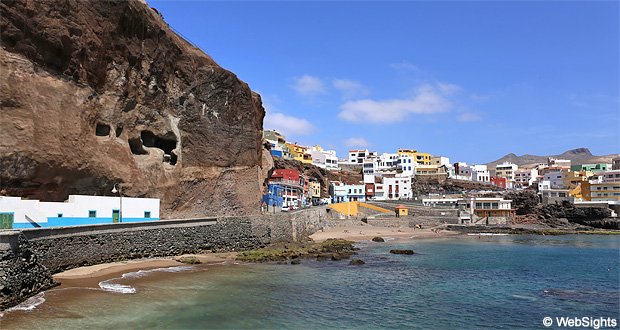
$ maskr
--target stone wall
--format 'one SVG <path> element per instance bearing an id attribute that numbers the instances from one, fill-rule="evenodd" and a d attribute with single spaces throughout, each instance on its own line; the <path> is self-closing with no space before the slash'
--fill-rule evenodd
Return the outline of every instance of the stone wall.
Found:
<path id="1" fill-rule="evenodd" d="M 0 310 L 13 306 L 34 295 L 41 291 L 54 287 L 59 284 L 52 277 L 50 271 L 40 263 L 38 256 L 32 252 L 28 241 L 23 234 L 18 231 L 11 231 L 0 234 Z"/>
<path id="2" fill-rule="evenodd" d="M 329 224 L 330 215 L 324 206 L 295 212 L 239 217 L 228 217 L 182 220 L 164 220 L 147 222 L 107 224 L 0 231 L 0 310 L 15 305 L 37 293 L 57 285 L 51 274 L 77 267 L 129 259 L 197 253 L 212 251 L 238 251 L 258 248 L 272 242 L 298 240 L 302 240 Z"/>

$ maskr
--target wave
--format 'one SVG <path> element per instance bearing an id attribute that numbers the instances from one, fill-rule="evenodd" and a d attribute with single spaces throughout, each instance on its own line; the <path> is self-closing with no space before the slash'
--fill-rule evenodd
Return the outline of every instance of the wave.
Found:
<path id="1" fill-rule="evenodd" d="M 34 296 L 15 306 L 5 310 L 5 311 L 0 312 L 0 318 L 1 318 L 8 312 L 21 310 L 24 311 L 32 310 L 46 301 L 44 297 L 45 292 L 42 292 Z"/>
<path id="2" fill-rule="evenodd" d="M 123 274 L 120 278 L 114 278 L 99 282 L 99 286 L 102 290 L 116 293 L 127 294 L 133 294 L 137 292 L 136 288 L 129 285 L 120 284 L 115 282 L 125 279 L 135 279 L 143 277 L 156 272 L 167 272 L 172 273 L 185 272 L 189 270 L 194 270 L 197 268 L 194 266 L 176 266 L 170 267 L 159 268 L 148 270 L 140 270 Z"/>

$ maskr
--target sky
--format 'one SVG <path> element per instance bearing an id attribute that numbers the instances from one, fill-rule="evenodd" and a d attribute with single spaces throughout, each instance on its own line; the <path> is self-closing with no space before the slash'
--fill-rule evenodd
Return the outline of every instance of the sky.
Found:
<path id="1" fill-rule="evenodd" d="M 620 10 L 618 1 L 404 1 L 383 2 L 363 1 L 164 1 L 148 0 L 149 4 L 159 10 L 167 23 L 205 51 L 222 67 L 234 73 L 261 95 L 266 114 L 263 127 L 283 133 L 288 141 L 336 150 L 339 158 L 346 158 L 348 150 L 362 148 L 381 153 L 406 148 L 473 164 L 491 162 L 509 153 L 541 155 L 559 154 L 570 149 L 586 147 L 595 155 L 620 154 Z"/>

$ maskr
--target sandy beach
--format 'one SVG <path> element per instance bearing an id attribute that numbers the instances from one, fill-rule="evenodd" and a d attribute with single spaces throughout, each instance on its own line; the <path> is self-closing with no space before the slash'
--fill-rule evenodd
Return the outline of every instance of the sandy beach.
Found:
<path id="1" fill-rule="evenodd" d="M 149 258 L 138 259 L 101 264 L 76 268 L 52 275 L 56 280 L 62 283 L 62 287 L 67 285 L 72 286 L 84 286 L 79 283 L 86 279 L 90 283 L 92 279 L 100 278 L 104 277 L 109 278 L 126 273 L 134 271 L 187 265 L 175 260 L 182 257 L 189 256 L 197 257 L 203 264 L 212 264 L 235 260 L 237 252 L 226 252 L 224 253 L 200 254 L 188 254 L 180 256 L 176 256 Z"/>
<path id="2" fill-rule="evenodd" d="M 383 237 L 398 237 L 402 238 L 409 237 L 437 237 L 459 235 L 460 233 L 452 231 L 441 231 L 437 233 L 428 229 L 401 228 L 389 227 L 357 226 L 349 226 L 345 227 L 334 227 L 317 232 L 310 236 L 315 242 L 321 242 L 330 238 L 340 238 L 353 241 L 364 240 L 368 240 L 378 236 Z"/>

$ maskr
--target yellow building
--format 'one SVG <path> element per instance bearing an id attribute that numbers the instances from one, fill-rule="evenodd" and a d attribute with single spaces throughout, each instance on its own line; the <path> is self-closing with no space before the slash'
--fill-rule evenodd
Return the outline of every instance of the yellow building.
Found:
<path id="1" fill-rule="evenodd" d="M 307 163 L 312 164 L 312 156 L 308 153 L 308 149 L 304 147 L 300 146 L 296 144 L 297 143 L 293 144 L 286 142 L 286 146 L 289 150 L 295 160 L 301 161 L 303 163 Z"/>
<path id="2" fill-rule="evenodd" d="M 437 165 L 416 165 L 415 170 L 415 174 L 417 175 L 432 174 L 439 174 L 444 173 L 446 172 L 442 171 L 442 167 Z"/>
<path id="3" fill-rule="evenodd" d="M 505 163 L 496 165 L 496 172 L 495 176 L 501 178 L 505 178 L 507 182 L 508 181 L 513 181 L 515 177 L 514 175 L 516 170 L 518 170 L 518 165 L 508 162 L 503 162 Z"/>
<path id="4" fill-rule="evenodd" d="M 311 183 L 310 181 L 310 196 L 312 200 L 319 200 L 321 195 L 321 186 L 319 182 L 312 181 Z"/>
<path id="5" fill-rule="evenodd" d="M 580 182 L 584 182 L 587 181 L 587 178 L 593 175 L 593 172 L 587 171 L 572 171 L 570 172 L 564 172 L 563 175 L 563 186 L 572 189 L 579 185 Z"/>
<path id="6" fill-rule="evenodd" d="M 582 199 L 586 201 L 620 201 L 620 182 L 593 183 L 590 183 L 589 181 L 585 181 L 580 183 L 581 187 L 581 191 Z"/>
<path id="7" fill-rule="evenodd" d="M 421 153 L 414 149 L 399 149 L 398 152 L 399 155 L 404 154 L 409 156 L 413 158 L 416 163 L 420 165 L 431 165 L 431 158 L 434 156 L 429 153 Z"/>

